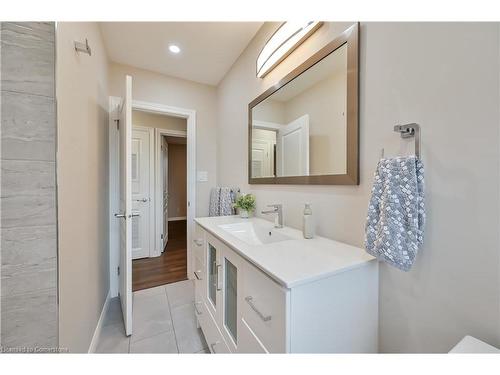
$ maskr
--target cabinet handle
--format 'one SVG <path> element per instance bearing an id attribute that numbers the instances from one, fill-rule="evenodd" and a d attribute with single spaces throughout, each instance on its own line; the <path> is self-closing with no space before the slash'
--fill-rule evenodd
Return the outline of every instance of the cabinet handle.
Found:
<path id="1" fill-rule="evenodd" d="M 193 242 L 199 247 L 203 245 L 203 240 L 201 239 L 194 239 Z"/>
<path id="2" fill-rule="evenodd" d="M 195 310 L 197 315 L 201 315 L 202 313 L 203 312 L 199 311 L 197 307 L 201 302 L 195 302 L 194 305 Z"/>
<path id="3" fill-rule="evenodd" d="M 215 350 L 215 346 L 219 344 L 220 342 L 221 341 L 216 341 L 216 342 L 211 344 L 210 346 L 212 351 L 212 353 L 217 354 L 217 352 Z"/>
<path id="4" fill-rule="evenodd" d="M 202 280 L 202 279 L 199 275 L 198 273 L 202 271 L 194 271 L 194 274 L 197 280 Z"/>
<path id="5" fill-rule="evenodd" d="M 217 264 L 219 265 L 216 265 L 216 287 L 217 291 L 219 291 L 223 288 L 220 286 L 219 277 L 219 271 L 221 267 L 221 264 Z"/>
<path id="6" fill-rule="evenodd" d="M 265 322 L 269 321 L 273 318 L 269 315 L 265 315 L 257 309 L 257 308 L 253 302 L 253 298 L 252 296 L 248 296 L 246 297 L 245 298 L 246 303 L 247 302 L 254 312 L 256 312 L 259 317 Z"/>

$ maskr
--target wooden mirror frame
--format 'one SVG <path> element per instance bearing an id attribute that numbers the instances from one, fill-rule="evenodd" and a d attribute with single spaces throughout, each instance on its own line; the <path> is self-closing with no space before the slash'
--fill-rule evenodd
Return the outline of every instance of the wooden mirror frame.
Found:
<path id="1" fill-rule="evenodd" d="M 358 111 L 359 73 L 359 24 L 357 23 L 351 26 L 331 42 L 317 52 L 275 84 L 248 104 L 248 184 L 296 184 L 319 185 L 359 185 L 359 115 Z M 252 109 L 287 84 L 339 48 L 347 43 L 347 130 L 346 135 L 347 141 L 346 174 L 303 176 L 281 176 L 253 178 L 251 174 L 252 140 Z"/>

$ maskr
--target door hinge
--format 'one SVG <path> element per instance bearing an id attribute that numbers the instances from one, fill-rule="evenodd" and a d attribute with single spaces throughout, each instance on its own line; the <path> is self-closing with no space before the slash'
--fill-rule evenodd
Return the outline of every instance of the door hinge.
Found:
<path id="1" fill-rule="evenodd" d="M 116 123 L 117 130 L 119 130 L 119 119 L 114 120 Z"/>
<path id="2" fill-rule="evenodd" d="M 117 270 L 117 275 L 120 275 L 120 268 L 118 265 Z"/>
<path id="3" fill-rule="evenodd" d="M 165 235 L 161 234 L 161 239 L 165 238 L 164 237 L 164 236 Z"/>

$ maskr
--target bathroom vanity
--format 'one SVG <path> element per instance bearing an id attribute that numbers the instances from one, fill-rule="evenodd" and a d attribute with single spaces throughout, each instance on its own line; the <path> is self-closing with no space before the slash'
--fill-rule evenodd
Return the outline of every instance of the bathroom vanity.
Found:
<path id="1" fill-rule="evenodd" d="M 277 229 L 269 222 L 260 218 L 242 219 L 236 216 L 197 218 L 194 242 L 195 313 L 212 353 L 338 353 L 353 352 L 364 353 L 377 352 L 378 334 L 378 262 L 362 249 L 339 242 L 320 237 L 307 240 L 302 237 L 302 232 L 288 227 Z"/>

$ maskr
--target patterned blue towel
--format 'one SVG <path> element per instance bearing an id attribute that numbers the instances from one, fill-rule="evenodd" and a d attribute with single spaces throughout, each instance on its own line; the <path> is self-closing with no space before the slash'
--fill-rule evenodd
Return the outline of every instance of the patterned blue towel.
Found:
<path id="1" fill-rule="evenodd" d="M 378 164 L 372 191 L 372 195 L 369 205 L 366 227 L 365 249 L 368 253 L 404 271 L 409 271 L 417 254 L 419 248 L 423 242 L 423 231 L 425 219 L 424 192 L 424 170 L 422 162 L 415 156 L 381 159 Z"/>
<path id="2" fill-rule="evenodd" d="M 237 198 L 240 191 L 239 187 L 216 187 L 211 189 L 209 208 L 209 216 L 221 216 L 234 215 L 236 214 L 236 210 L 233 206 Z"/>

